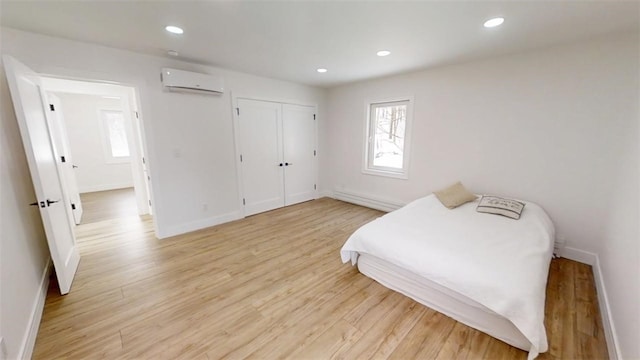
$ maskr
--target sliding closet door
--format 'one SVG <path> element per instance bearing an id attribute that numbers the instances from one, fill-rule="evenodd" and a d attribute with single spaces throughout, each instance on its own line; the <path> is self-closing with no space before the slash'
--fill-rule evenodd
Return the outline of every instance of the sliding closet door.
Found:
<path id="1" fill-rule="evenodd" d="M 242 181 L 246 216 L 284 206 L 283 167 L 279 165 L 283 163 L 282 154 L 282 121 L 281 104 L 270 102 L 242 99 L 238 99 L 239 140 L 240 141 Z"/>
<path id="2" fill-rule="evenodd" d="M 316 191 L 316 186 L 315 182 L 316 176 L 315 157 L 316 141 L 315 130 L 314 107 L 287 104 L 283 104 L 283 139 L 284 143 L 285 177 L 284 181 L 285 195 L 285 205 L 289 205 L 314 199 Z"/>

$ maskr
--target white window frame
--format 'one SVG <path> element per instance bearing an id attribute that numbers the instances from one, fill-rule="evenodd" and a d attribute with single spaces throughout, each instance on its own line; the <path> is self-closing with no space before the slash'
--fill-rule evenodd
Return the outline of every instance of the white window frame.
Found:
<path id="1" fill-rule="evenodd" d="M 412 96 L 398 97 L 365 101 L 366 110 L 365 112 L 364 141 L 362 173 L 372 175 L 382 176 L 401 179 L 409 179 L 409 169 L 411 149 L 411 140 L 414 97 Z M 396 103 L 398 102 L 408 102 L 407 107 L 404 145 L 403 150 L 403 165 L 401 169 L 378 166 L 374 166 L 372 158 L 373 154 L 373 131 L 371 113 L 372 106 L 388 103 Z"/>
<path id="2" fill-rule="evenodd" d="M 104 155 L 105 161 L 108 164 L 112 164 L 131 163 L 131 143 L 129 133 L 127 130 L 127 126 L 126 124 L 127 118 L 122 110 L 116 109 L 99 109 L 98 112 L 100 124 L 101 135 Z M 129 148 L 129 156 L 123 157 L 115 157 L 113 156 L 109 130 L 106 118 L 103 113 L 121 113 L 125 122 L 125 130 L 127 141 Z"/>

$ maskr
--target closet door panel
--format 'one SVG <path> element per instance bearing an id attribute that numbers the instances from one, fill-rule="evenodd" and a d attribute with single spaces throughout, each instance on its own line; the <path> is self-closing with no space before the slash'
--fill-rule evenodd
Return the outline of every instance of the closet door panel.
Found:
<path id="1" fill-rule="evenodd" d="M 316 195 L 316 174 L 315 157 L 314 152 L 316 148 L 316 128 L 314 116 L 315 107 L 286 104 L 283 104 L 283 126 L 284 160 L 286 165 L 284 169 L 285 174 L 284 178 L 285 200 L 285 205 L 289 205 L 315 199 Z"/>
<path id="2" fill-rule="evenodd" d="M 283 161 L 282 156 L 282 104 L 270 102 L 242 99 L 238 99 L 239 116 L 238 114 L 240 146 L 242 159 L 241 163 L 243 194 L 245 205 L 245 215 L 250 215 L 284 206 L 283 169 L 280 165 Z"/>

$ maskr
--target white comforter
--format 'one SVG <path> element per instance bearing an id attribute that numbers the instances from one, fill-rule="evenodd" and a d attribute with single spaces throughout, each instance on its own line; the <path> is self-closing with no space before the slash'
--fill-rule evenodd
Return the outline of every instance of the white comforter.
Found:
<path id="1" fill-rule="evenodd" d="M 452 210 L 445 208 L 433 194 L 417 200 L 398 210 L 390 213 L 363 226 L 350 237 L 341 249 L 342 262 L 351 261 L 354 266 L 357 262 L 358 253 L 366 253 L 390 262 L 470 298 L 511 321 L 531 343 L 529 354 L 530 360 L 548 349 L 547 340 L 544 324 L 544 313 L 546 286 L 549 265 L 553 249 L 554 227 L 548 215 L 538 205 L 527 202 L 520 219 L 514 220 L 499 215 L 476 213 L 477 200 Z"/>

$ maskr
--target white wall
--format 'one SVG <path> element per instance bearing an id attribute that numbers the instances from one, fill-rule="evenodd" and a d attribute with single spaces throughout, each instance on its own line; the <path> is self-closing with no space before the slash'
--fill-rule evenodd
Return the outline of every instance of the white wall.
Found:
<path id="1" fill-rule="evenodd" d="M 4 71 L 0 69 L 0 144 L 0 322 L 0 336 L 4 337 L 7 353 L 6 359 L 15 359 L 22 355 L 23 347 L 29 331 L 34 310 L 40 310 L 36 306 L 41 290 L 41 285 L 49 257 L 48 249 L 38 208 L 27 205 L 36 200 L 26 159 L 11 100 L 8 95 L 8 87 Z"/>
<path id="2" fill-rule="evenodd" d="M 121 100 L 104 98 L 96 95 L 85 95 L 61 93 L 55 93 L 60 99 L 70 145 L 73 163 L 78 166 L 75 173 L 80 193 L 106 190 L 133 187 L 133 180 L 131 162 L 115 163 L 108 163 L 105 155 L 102 125 L 99 110 L 113 110 L 122 111 Z"/>
<path id="3" fill-rule="evenodd" d="M 586 42 L 358 83 L 331 89 L 328 95 L 328 114 L 321 133 L 322 147 L 327 151 L 321 163 L 321 188 L 326 191 L 345 190 L 404 203 L 460 180 L 472 191 L 522 198 L 538 203 L 546 209 L 556 224 L 557 233 L 567 238 L 567 246 L 602 254 L 602 264 L 623 355 L 631 358 L 639 356 L 637 342 L 640 297 L 638 293 L 638 177 L 638 91 L 639 51 L 637 34 L 624 34 Z M 410 180 L 401 180 L 361 174 L 361 165 L 366 100 L 408 95 L 415 95 Z"/>
<path id="4" fill-rule="evenodd" d="M 606 209 L 602 224 L 604 235 L 601 239 L 598 251 L 600 268 L 608 296 L 608 300 L 618 340 L 618 349 L 625 359 L 640 359 L 640 208 L 640 178 L 639 173 L 640 151 L 639 123 L 640 115 L 639 105 L 640 99 L 640 91 L 636 90 L 635 110 L 635 121 L 624 127 L 625 132 L 617 134 L 615 141 L 619 143 L 613 156 L 614 167 L 609 174 L 610 180 L 609 187 L 610 194 L 607 202 L 602 204 Z M 635 73 L 629 73 L 630 80 L 635 82 L 636 89 L 640 87 L 639 74 L 637 69 Z M 630 102 L 634 99 L 628 98 Z"/>
<path id="5" fill-rule="evenodd" d="M 325 91 L 321 89 L 210 67 L 89 44 L 34 34 L 6 28 L 1 28 L 2 52 L 14 56 L 38 72 L 73 77 L 117 81 L 135 86 L 139 92 L 152 181 L 152 192 L 158 235 L 164 237 L 238 218 L 240 211 L 235 167 L 236 163 L 234 151 L 231 100 L 231 92 L 258 97 L 287 100 L 319 105 L 320 121 L 322 121 Z M 163 92 L 159 76 L 161 67 L 172 67 L 220 75 L 224 78 L 226 93 L 220 96 Z M 208 210 L 203 210 L 203 204 L 208 204 Z"/>

